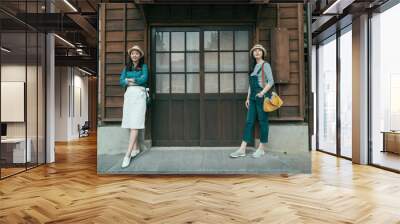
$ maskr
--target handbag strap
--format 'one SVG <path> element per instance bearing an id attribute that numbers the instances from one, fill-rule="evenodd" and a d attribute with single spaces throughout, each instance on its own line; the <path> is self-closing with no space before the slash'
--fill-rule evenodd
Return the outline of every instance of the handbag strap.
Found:
<path id="1" fill-rule="evenodd" d="M 266 85 L 265 81 L 264 66 L 265 62 L 264 61 L 261 67 L 262 75 L 262 80 L 263 88 L 265 88 L 265 83 Z M 271 87 L 270 88 L 267 92 L 271 92 L 271 95 L 274 90 L 276 91 L 275 85 Z"/>
<path id="2" fill-rule="evenodd" d="M 265 86 L 265 79 L 264 75 L 265 77 L 264 70 L 264 66 L 265 62 L 264 61 L 261 67 L 262 75 L 262 81 L 263 89 Z"/>

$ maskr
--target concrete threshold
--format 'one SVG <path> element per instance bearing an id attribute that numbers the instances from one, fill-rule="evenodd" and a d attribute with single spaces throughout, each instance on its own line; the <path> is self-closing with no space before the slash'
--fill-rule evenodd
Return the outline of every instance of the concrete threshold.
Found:
<path id="1" fill-rule="evenodd" d="M 167 147 L 163 146 L 165 147 L 151 147 L 150 150 L 235 150 L 239 148 L 239 146 L 237 147 L 203 147 L 199 146 L 183 147 L 177 147 L 175 146 L 171 147 Z M 247 149 L 254 149 L 254 147 L 247 147 Z"/>

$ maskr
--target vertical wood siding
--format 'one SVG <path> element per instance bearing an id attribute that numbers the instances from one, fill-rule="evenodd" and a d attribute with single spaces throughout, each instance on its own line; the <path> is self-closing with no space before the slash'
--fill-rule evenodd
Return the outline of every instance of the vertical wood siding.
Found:
<path id="1" fill-rule="evenodd" d="M 290 69 L 289 82 L 285 84 L 277 84 L 277 90 L 285 102 L 283 107 L 279 110 L 271 114 L 271 120 L 304 120 L 304 70 L 304 32 L 303 27 L 304 21 L 303 8 L 303 4 L 279 4 L 279 8 L 275 5 L 266 5 L 261 7 L 258 12 L 257 33 L 256 42 L 258 42 L 267 48 L 267 60 L 271 61 L 271 47 L 280 47 L 278 46 L 271 46 L 271 30 L 276 27 L 286 28 L 289 32 L 289 59 Z"/>
<path id="2" fill-rule="evenodd" d="M 100 109 L 101 113 L 100 117 L 102 121 L 121 121 L 124 90 L 119 85 L 119 75 L 124 65 L 126 58 L 126 50 L 134 44 L 140 45 L 146 52 L 149 47 L 147 43 L 147 26 L 141 10 L 137 6 L 132 3 L 109 3 L 101 5 L 100 22 L 102 22 L 99 33 L 100 59 Z M 257 16 L 256 28 L 254 36 L 254 43 L 260 43 L 265 46 L 268 52 L 267 60 L 270 60 L 271 54 L 271 29 L 278 25 L 283 28 L 287 28 L 289 33 L 289 51 L 290 69 L 289 82 L 284 84 L 279 84 L 277 89 L 286 104 L 277 112 L 271 114 L 271 120 L 295 121 L 304 120 L 305 99 L 304 84 L 304 25 L 303 4 L 280 4 L 278 10 L 275 4 L 261 5 L 255 12 Z M 159 10 L 160 6 L 156 9 L 149 8 L 147 12 L 149 21 L 159 24 L 165 23 L 171 20 L 167 15 L 164 20 L 160 17 L 163 13 L 150 13 Z M 186 15 L 191 18 L 190 24 L 196 25 L 194 18 L 197 14 L 193 7 L 188 9 L 191 12 L 175 12 L 176 8 L 170 8 L 163 6 L 168 8 L 166 15 L 173 11 L 175 15 Z M 211 25 L 222 23 L 218 19 L 214 20 L 206 20 L 209 18 L 199 18 L 198 21 L 204 25 L 204 21 Z M 218 16 L 225 14 L 231 15 L 232 13 L 222 13 L 220 8 Z M 244 16 L 249 21 L 256 16 Z M 232 23 L 238 23 L 240 26 L 240 21 L 231 19 Z M 187 22 L 182 20 L 182 24 L 187 24 Z M 180 10 L 185 10 L 185 7 L 181 7 Z M 178 19 L 174 17 L 174 22 Z M 197 8 L 202 9 L 204 6 Z"/>
<path id="3" fill-rule="evenodd" d="M 102 28 L 99 34 L 101 43 L 100 52 L 100 61 L 104 65 L 100 65 L 101 73 L 100 82 L 102 90 L 101 111 L 102 113 L 101 117 L 102 121 L 120 121 L 122 116 L 122 110 L 124 89 L 119 86 L 119 77 L 127 58 L 126 50 L 134 45 L 138 45 L 146 52 L 145 39 L 146 41 L 146 28 L 144 19 L 140 9 L 131 3 L 108 3 L 101 6 L 100 20 L 105 24 L 101 24 Z"/>

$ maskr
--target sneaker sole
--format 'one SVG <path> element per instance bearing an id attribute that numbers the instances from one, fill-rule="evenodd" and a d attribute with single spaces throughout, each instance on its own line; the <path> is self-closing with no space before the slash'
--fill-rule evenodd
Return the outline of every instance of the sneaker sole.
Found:
<path id="1" fill-rule="evenodd" d="M 128 165 L 124 166 L 121 165 L 121 168 L 125 168 L 130 166 L 131 165 L 131 161 Z"/>
<path id="2" fill-rule="evenodd" d="M 245 154 L 241 154 L 241 155 L 234 156 L 230 155 L 231 159 L 232 158 L 245 157 L 246 155 Z"/>

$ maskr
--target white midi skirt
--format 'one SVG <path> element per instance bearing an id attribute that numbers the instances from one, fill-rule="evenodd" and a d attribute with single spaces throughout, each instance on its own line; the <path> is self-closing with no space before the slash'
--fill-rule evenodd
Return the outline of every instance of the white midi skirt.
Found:
<path id="1" fill-rule="evenodd" d="M 146 91 L 144 87 L 138 86 L 128 86 L 124 96 L 123 112 L 121 128 L 140 129 L 144 129 L 145 127 L 146 102 Z"/>

